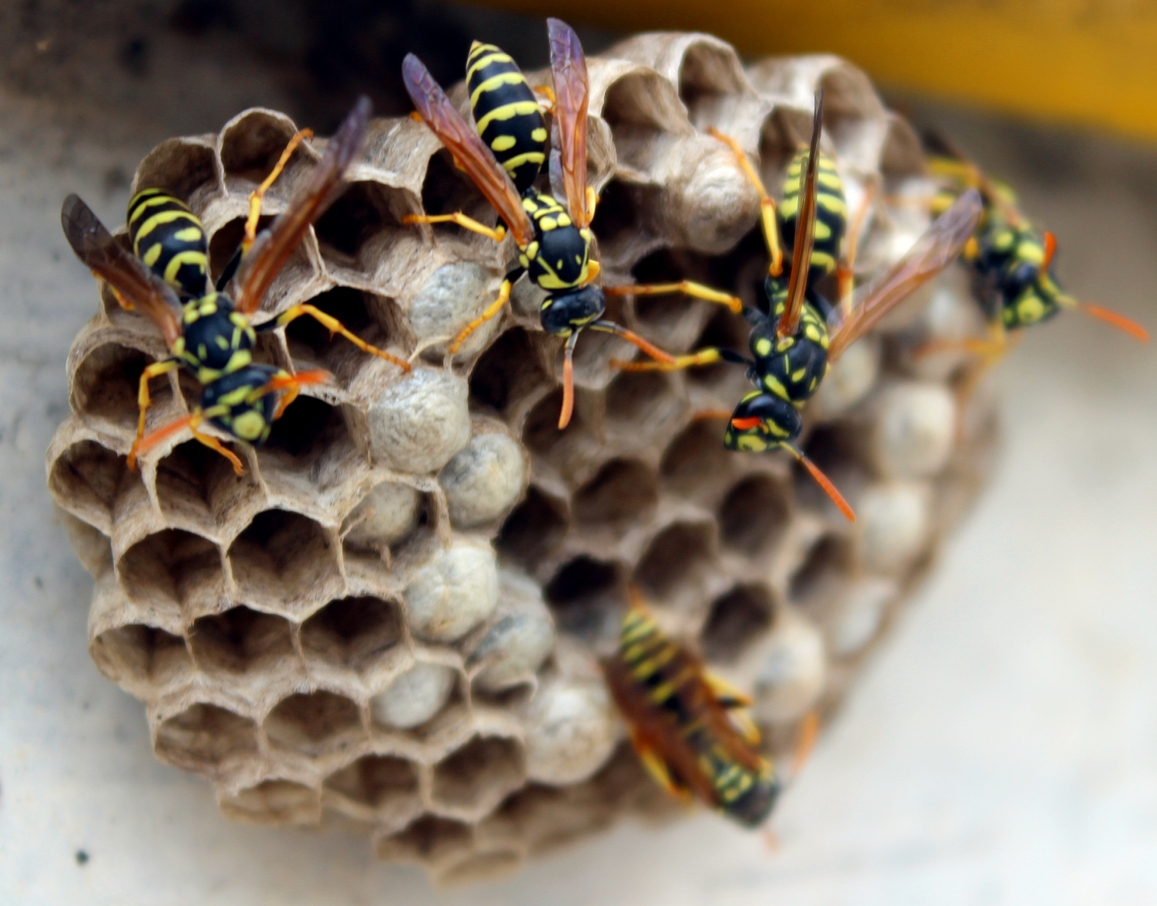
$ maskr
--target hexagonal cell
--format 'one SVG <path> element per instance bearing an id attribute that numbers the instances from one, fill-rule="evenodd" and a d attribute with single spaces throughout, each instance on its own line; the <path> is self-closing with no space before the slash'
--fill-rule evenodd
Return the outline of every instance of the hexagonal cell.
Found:
<path id="1" fill-rule="evenodd" d="M 91 524 L 110 532 L 120 509 L 130 497 L 135 497 L 144 490 L 140 475 L 128 469 L 125 456 L 116 454 L 95 441 L 87 440 L 71 445 L 52 465 L 47 484 L 55 497 L 71 511 Z"/>
<path id="2" fill-rule="evenodd" d="M 307 656 L 334 665 L 356 670 L 365 670 L 377 664 L 403 640 L 403 623 L 398 604 L 370 596 L 362 596 L 341 599 L 328 604 L 309 618 L 301 627 L 301 646 Z"/>
<path id="3" fill-rule="evenodd" d="M 301 395 L 286 410 L 282 417 L 275 422 L 268 440 L 258 453 L 263 470 L 273 470 L 300 487 L 306 493 L 339 485 L 350 468 L 365 459 L 357 448 L 341 410 L 314 397 Z"/>
<path id="4" fill-rule="evenodd" d="M 835 422 L 816 427 L 807 437 L 802 449 L 837 487 L 841 493 L 855 505 L 855 492 L 869 482 L 870 474 L 859 457 L 859 443 L 853 424 Z M 797 506 L 804 506 L 826 513 L 837 513 L 828 497 L 802 465 L 792 461 L 792 480 Z"/>
<path id="5" fill-rule="evenodd" d="M 335 553 L 321 526 L 303 515 L 274 508 L 258 514 L 229 547 L 228 557 L 242 597 L 255 602 L 268 602 L 277 607 L 303 607 L 301 600 L 335 596 L 342 586 Z"/>
<path id="6" fill-rule="evenodd" d="M 750 90 L 743 75 L 741 64 L 731 49 L 704 41 L 689 46 L 684 54 L 678 77 L 678 94 L 687 108 L 690 121 L 701 130 L 718 123 L 722 113 L 732 108 L 734 96 Z"/>
<path id="7" fill-rule="evenodd" d="M 658 481 L 654 470 L 636 460 L 614 459 L 604 465 L 595 476 L 574 494 L 573 510 L 576 521 L 589 525 L 596 524 L 622 529 L 643 519 L 655 508 L 658 498 Z"/>
<path id="8" fill-rule="evenodd" d="M 470 376 L 470 397 L 472 402 L 488 407 L 500 416 L 508 420 L 521 411 L 526 400 L 535 396 L 554 383 L 554 377 L 542 368 L 527 330 L 521 327 L 515 327 L 505 332 L 492 343 L 478 360 Z"/>
<path id="9" fill-rule="evenodd" d="M 747 556 L 766 556 L 776 549 L 789 523 L 791 510 L 790 489 L 785 483 L 764 475 L 754 475 L 741 480 L 729 491 L 719 506 L 718 515 L 721 540 L 725 546 Z"/>
<path id="10" fill-rule="evenodd" d="M 841 588 L 848 574 L 854 566 L 855 556 L 853 544 L 849 539 L 833 534 L 827 534 L 820 537 L 812 546 L 803 562 L 791 576 L 788 592 L 791 601 L 802 607 L 811 608 L 822 606 Z"/>
<path id="11" fill-rule="evenodd" d="M 568 452 L 585 444 L 597 443 L 593 419 L 588 414 L 587 404 L 591 397 L 583 388 L 576 387 L 575 409 L 570 423 L 564 431 L 557 429 L 562 403 L 562 387 L 555 387 L 534 405 L 527 416 L 523 428 L 523 442 L 534 453 L 552 460 L 564 460 L 568 458 Z"/>
<path id="12" fill-rule="evenodd" d="M 223 613 L 200 617 L 195 621 L 189 634 L 189 642 L 194 659 L 201 668 L 209 672 L 221 671 L 233 674 L 264 674 L 277 665 L 297 661 L 290 622 L 281 617 L 254 610 L 244 606 L 237 606 Z"/>
<path id="13" fill-rule="evenodd" d="M 617 375 L 606 389 L 606 418 L 607 432 L 621 444 L 630 444 L 648 450 L 662 443 L 680 428 L 685 418 L 687 404 L 677 392 L 675 380 L 672 375 L 653 372 L 627 373 Z"/>
<path id="14" fill-rule="evenodd" d="M 715 530 L 711 523 L 676 523 L 664 529 L 649 544 L 634 573 L 634 581 L 649 597 L 664 598 L 676 590 L 693 582 L 697 572 L 712 560 L 715 554 Z"/>
<path id="15" fill-rule="evenodd" d="M 620 78 L 607 87 L 601 116 L 610 127 L 620 167 L 628 167 L 641 172 L 649 168 L 657 154 L 657 145 L 667 138 L 667 133 L 687 131 L 687 124 L 681 123 L 673 87 L 656 72 L 635 71 Z"/>
<path id="16" fill-rule="evenodd" d="M 184 612 L 213 609 L 224 591 L 225 583 L 219 548 L 212 542 L 192 533 L 177 529 L 168 529 L 145 537 L 122 554 L 117 564 L 121 585 L 127 593 L 142 604 Z"/>
<path id="17" fill-rule="evenodd" d="M 223 814 L 232 819 L 263 825 L 278 826 L 316 824 L 321 818 L 321 800 L 318 790 L 292 781 L 281 779 L 269 779 L 232 795 L 220 797 L 218 804 Z"/>
<path id="18" fill-rule="evenodd" d="M 371 181 L 353 182 L 315 224 L 317 237 L 328 257 L 337 257 L 339 261 L 365 269 L 373 269 L 384 249 L 390 242 L 390 235 L 402 230 L 412 231 L 414 227 L 403 225 L 402 218 L 411 211 L 407 194 L 402 190 Z"/>
<path id="19" fill-rule="evenodd" d="M 471 825 L 431 815 L 423 815 L 399 833 L 378 840 L 376 848 L 378 858 L 384 861 L 403 861 L 425 865 L 442 860 L 455 854 L 468 852 L 472 846 L 473 832 Z"/>
<path id="20" fill-rule="evenodd" d="M 479 818 L 494 808 L 507 794 L 521 785 L 524 778 L 524 757 L 520 744 L 513 740 L 491 736 L 480 736 L 473 739 L 435 766 L 432 779 L 431 797 L 437 808 L 458 813 L 469 813 Z"/>
<path id="21" fill-rule="evenodd" d="M 412 807 L 420 801 L 418 770 L 417 765 L 405 759 L 386 755 L 367 755 L 356 760 L 328 777 L 324 784 L 326 790 L 340 795 L 358 804 L 392 813 Z"/>
<path id="22" fill-rule="evenodd" d="M 733 664 L 743 653 L 770 629 L 774 619 L 774 600 L 770 589 L 761 584 L 752 583 L 736 586 L 713 601 L 700 637 L 701 649 L 707 660 Z"/>
<path id="23" fill-rule="evenodd" d="M 592 230 L 599 240 L 600 255 L 606 263 L 628 268 L 640 254 L 651 251 L 661 241 L 646 212 L 653 210 L 662 190 L 657 186 L 642 185 L 615 178 L 609 181 L 601 191 Z"/>
<path id="24" fill-rule="evenodd" d="M 276 274 L 259 307 L 259 312 L 277 312 L 283 310 L 282 302 L 315 277 L 316 271 L 310 238 L 309 233 L 290 253 Z M 210 273 L 215 285 L 226 267 L 234 258 L 243 238 L 246 218 L 237 217 L 219 226 L 210 237 L 209 246 Z M 258 233 L 271 225 L 275 218 L 268 214 L 258 219 Z M 260 353 L 269 341 L 266 337 L 259 335 L 257 360 L 267 360 Z M 281 183 L 279 179 L 271 194 L 278 195 L 278 187 Z M 226 290 L 235 291 L 235 287 L 231 283 Z"/>
<path id="25" fill-rule="evenodd" d="M 561 630 L 568 632 L 588 641 L 600 640 L 615 637 L 626 599 L 622 566 L 617 564 L 602 562 L 586 556 L 579 556 L 560 567 L 545 588 L 544 593 Z"/>
<path id="26" fill-rule="evenodd" d="M 139 414 L 137 399 L 141 374 L 155 360 L 139 350 L 116 343 L 107 343 L 92 350 L 78 366 L 72 378 L 72 407 L 79 415 L 108 423 L 128 432 L 135 432 Z M 155 414 L 171 405 L 172 392 L 168 377 L 151 380 L 150 385 L 151 402 L 149 427 L 154 427 Z"/>
<path id="27" fill-rule="evenodd" d="M 90 645 L 90 653 L 102 673 L 115 682 L 127 687 L 138 686 L 153 691 L 187 676 L 193 665 L 184 639 L 156 627 L 134 623 L 107 630 L 96 637 Z"/>
<path id="28" fill-rule="evenodd" d="M 225 458 L 197 441 L 190 440 L 177 446 L 157 464 L 156 480 L 157 496 L 161 510 L 167 520 L 181 524 L 202 526 L 211 531 L 228 522 L 239 506 L 253 495 L 258 486 L 251 474 L 237 476 Z"/>
<path id="29" fill-rule="evenodd" d="M 496 213 L 465 173 L 456 167 L 449 152 L 442 148 L 430 158 L 422 188 L 422 207 L 426 214 L 433 215 L 449 214 L 460 211 L 485 224 L 493 226 L 498 222 Z M 435 232 L 464 233 L 463 228 L 448 224 L 434 226 Z"/>
<path id="30" fill-rule="evenodd" d="M 660 466 L 660 473 L 663 484 L 675 492 L 694 499 L 708 496 L 720 478 L 725 478 L 731 474 L 735 466 L 734 453 L 723 446 L 723 430 L 719 421 L 701 419 L 692 421 L 666 448 Z"/>
<path id="31" fill-rule="evenodd" d="M 338 320 L 345 327 L 364 341 L 383 350 L 390 350 L 402 357 L 397 341 L 402 316 L 393 300 L 347 287 L 337 286 L 308 300 L 309 304 Z M 360 370 L 368 364 L 371 356 L 340 335 L 332 335 L 326 327 L 310 316 L 303 315 L 291 322 L 285 330 L 290 352 L 295 361 L 304 360 L 315 362 L 335 375 L 339 384 L 348 387 Z"/>
<path id="32" fill-rule="evenodd" d="M 258 749 L 258 728 L 253 721 L 217 705 L 205 703 L 195 703 L 176 714 L 159 720 L 154 732 L 154 748 L 157 756 L 173 766 L 196 773 L 210 776 L 219 775 L 257 755 Z"/>
<path id="33" fill-rule="evenodd" d="M 326 690 L 296 693 L 282 700 L 265 718 L 264 728 L 271 741 L 308 755 L 314 755 L 346 748 L 365 737 L 356 704 L 348 698 Z"/>
<path id="34" fill-rule="evenodd" d="M 528 489 L 522 502 L 512 511 L 503 524 L 494 543 L 501 555 L 531 569 L 562 542 L 567 533 L 568 521 L 562 504 L 553 500 L 533 485 Z"/>
<path id="35" fill-rule="evenodd" d="M 225 127 L 220 136 L 219 153 L 222 165 L 228 177 L 259 183 L 270 173 L 284 151 L 295 130 L 293 124 L 286 116 L 261 110 L 249 110 Z M 283 191 L 296 184 L 299 165 L 316 159 L 315 154 L 300 145 L 291 158 L 286 171 L 274 185 Z"/>
<path id="36" fill-rule="evenodd" d="M 138 191 L 147 188 L 161 188 L 188 203 L 196 190 L 208 184 L 215 185 L 216 181 L 215 154 L 213 148 L 196 140 L 178 138 L 164 141 L 146 156 L 137 169 L 135 184 Z"/>

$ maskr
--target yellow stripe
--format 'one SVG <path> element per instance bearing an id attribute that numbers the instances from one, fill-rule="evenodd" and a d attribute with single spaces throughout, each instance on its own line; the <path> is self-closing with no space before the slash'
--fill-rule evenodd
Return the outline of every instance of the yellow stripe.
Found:
<path id="1" fill-rule="evenodd" d="M 527 162 L 541 164 L 545 159 L 545 155 L 541 152 L 527 152 L 512 158 L 504 162 L 503 166 L 508 170 L 516 168 Z"/>
<path id="2" fill-rule="evenodd" d="M 492 110 L 476 123 L 477 130 L 480 134 L 486 131 L 487 127 L 494 121 L 506 121 L 518 116 L 533 113 L 540 110 L 536 101 L 522 101 L 507 104 Z"/>
<path id="3" fill-rule="evenodd" d="M 199 226 L 190 226 L 177 231 L 173 233 L 173 237 L 178 240 L 184 242 L 198 242 L 203 236 L 203 232 Z"/>
<path id="4" fill-rule="evenodd" d="M 470 99 L 471 108 L 476 105 L 481 95 L 505 85 L 515 85 L 525 83 L 525 79 L 519 71 L 508 71 L 491 77 L 483 81 L 473 92 Z"/>
<path id="5" fill-rule="evenodd" d="M 513 58 L 492 45 L 486 45 L 478 49 L 488 51 L 468 67 L 466 74 L 467 82 L 471 79 L 476 71 L 496 62 L 507 62 L 514 63 Z"/>
<path id="6" fill-rule="evenodd" d="M 165 282 L 175 283 L 178 272 L 183 265 L 190 264 L 204 268 L 206 261 L 206 256 L 201 251 L 187 250 L 174 255 L 167 264 L 164 275 Z M 152 247 L 159 249 L 160 245 L 158 244 Z"/>
<path id="7" fill-rule="evenodd" d="M 171 196 L 164 194 L 157 194 L 148 196 L 143 198 L 138 195 L 136 199 L 130 208 L 129 224 L 131 224 L 150 208 L 172 203 L 177 205 L 184 209 L 185 207 L 181 202 Z"/>
<path id="8" fill-rule="evenodd" d="M 184 219 L 197 223 L 196 219 L 190 212 L 182 210 L 172 210 L 159 212 L 146 220 L 141 226 L 136 237 L 138 242 L 159 226 L 165 224 Z"/>
<path id="9" fill-rule="evenodd" d="M 163 251 L 163 247 L 160 243 L 156 243 L 149 247 L 142 257 L 142 261 L 147 267 L 152 268 L 156 263 L 160 257 Z"/>

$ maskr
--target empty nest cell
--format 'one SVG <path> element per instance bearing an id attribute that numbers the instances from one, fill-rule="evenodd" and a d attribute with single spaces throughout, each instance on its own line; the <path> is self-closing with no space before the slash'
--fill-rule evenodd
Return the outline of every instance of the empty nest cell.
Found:
<path id="1" fill-rule="evenodd" d="M 424 864 L 439 863 L 446 859 L 470 851 L 473 839 L 473 831 L 471 825 L 461 822 L 428 814 L 420 817 L 399 833 L 380 839 L 376 847 L 379 858 L 385 861 L 398 861 Z"/>
<path id="2" fill-rule="evenodd" d="M 139 603 L 178 615 L 213 610 L 225 587 L 220 551 L 214 543 L 198 535 L 179 529 L 167 529 L 143 538 L 123 553 L 116 565 L 121 587 Z"/>
<path id="3" fill-rule="evenodd" d="M 650 542 L 634 573 L 634 580 L 646 595 L 662 599 L 682 588 L 694 584 L 697 573 L 711 562 L 715 554 L 715 528 L 710 522 L 680 522 L 667 527 Z"/>
<path id="4" fill-rule="evenodd" d="M 138 191 L 147 188 L 161 188 L 192 206 L 192 197 L 197 190 L 207 186 L 215 188 L 217 183 L 216 163 L 214 150 L 202 140 L 178 138 L 164 141 L 148 154 L 138 168 L 134 184 Z"/>
<path id="5" fill-rule="evenodd" d="M 411 203 L 402 190 L 370 181 L 359 181 L 351 184 L 345 192 L 315 224 L 317 239 L 326 257 L 340 264 L 368 272 L 374 272 L 400 231 L 414 232 L 417 228 L 402 224 L 402 218 L 411 211 Z"/>
<path id="6" fill-rule="evenodd" d="M 72 513 L 110 534 L 118 512 L 129 496 L 143 492 L 140 476 L 128 468 L 126 457 L 115 453 L 95 441 L 85 440 L 71 445 L 52 465 L 49 476 L 49 486 L 56 498 L 65 503 Z"/>
<path id="7" fill-rule="evenodd" d="M 321 525 L 300 514 L 275 508 L 258 514 L 230 546 L 228 556 L 234 577 L 242 598 L 281 609 L 301 612 L 311 602 L 333 596 L 342 584 L 336 555 Z"/>
<path id="8" fill-rule="evenodd" d="M 613 436 L 619 443 L 645 449 L 650 449 L 666 440 L 681 426 L 685 418 L 686 404 L 677 392 L 671 375 L 654 372 L 626 372 L 616 376 L 606 390 L 606 426 L 608 435 Z"/>
<path id="9" fill-rule="evenodd" d="M 399 604 L 370 596 L 360 596 L 340 599 L 327 604 L 307 620 L 301 627 L 301 644 L 306 656 L 332 665 L 360 671 L 374 667 L 402 641 L 404 632 Z"/>
<path id="10" fill-rule="evenodd" d="M 523 753 L 520 745 L 513 740 L 490 736 L 480 736 L 471 740 L 435 766 L 432 779 L 431 798 L 435 808 L 453 814 L 470 815 L 476 820 L 494 808 L 508 794 L 522 784 L 525 776 Z"/>
<path id="11" fill-rule="evenodd" d="M 723 545 L 739 554 L 755 557 L 766 557 L 776 549 L 789 523 L 791 514 L 791 490 L 785 483 L 767 475 L 752 475 L 735 484 L 727 493 L 718 507 L 718 524 Z"/>
<path id="12" fill-rule="evenodd" d="M 587 556 L 581 556 L 571 560 L 560 567 L 545 587 L 544 594 L 561 629 L 587 641 L 614 637 L 626 602 L 624 575 L 619 564 L 603 562 Z"/>
<path id="13" fill-rule="evenodd" d="M 430 158 L 422 188 L 422 206 L 425 213 L 432 216 L 450 214 L 460 211 L 486 225 L 493 226 L 497 223 L 497 214 L 466 175 L 456 167 L 449 152 L 442 148 Z M 433 226 L 434 231 L 463 235 L 494 245 L 489 239 L 469 233 L 456 225 L 437 224 Z"/>
<path id="14" fill-rule="evenodd" d="M 658 500 L 658 481 L 654 470 L 642 462 L 625 459 L 614 459 L 604 465 L 595 476 L 575 493 L 573 501 L 573 512 L 577 522 L 588 526 L 597 525 L 621 530 L 643 519 L 654 510 Z"/>
<path id="15" fill-rule="evenodd" d="M 731 49 L 704 41 L 688 46 L 679 69 L 677 88 L 692 123 L 701 130 L 717 124 L 733 104 L 735 96 L 750 90 L 738 59 Z"/>
<path id="16" fill-rule="evenodd" d="M 230 818 L 265 825 L 299 825 L 314 824 L 320 819 L 321 807 L 320 796 L 316 789 L 286 779 L 267 779 L 256 785 L 242 790 L 235 794 L 221 797 L 219 803 L 222 812 Z"/>
<path id="17" fill-rule="evenodd" d="M 770 629 L 774 618 L 774 599 L 771 590 L 760 583 L 738 585 L 713 601 L 700 636 L 701 651 L 708 660 L 731 664 L 737 660 Z"/>
<path id="18" fill-rule="evenodd" d="M 523 500 L 509 515 L 503 524 L 495 541 L 495 545 L 500 554 L 530 569 L 543 559 L 560 544 L 567 534 L 568 520 L 562 503 L 554 500 L 532 485 L 527 491 Z"/>
<path id="19" fill-rule="evenodd" d="M 213 534 L 234 516 L 238 508 L 246 504 L 258 490 L 258 485 L 251 474 L 237 476 L 226 459 L 196 440 L 190 440 L 177 446 L 157 464 L 155 481 L 158 501 L 163 515 L 169 523 L 197 526 Z"/>
<path id="20" fill-rule="evenodd" d="M 242 606 L 236 606 L 222 613 L 200 617 L 194 623 L 188 637 L 194 660 L 205 671 L 238 674 L 263 674 L 276 671 L 279 666 L 294 662 L 297 658 L 293 642 L 293 624 L 281 617 Z"/>
<path id="21" fill-rule="evenodd" d="M 405 759 L 387 755 L 369 755 L 359 758 L 331 775 L 324 784 L 326 790 L 335 793 L 356 804 L 376 810 L 391 812 L 397 811 L 401 806 L 412 806 L 419 801 L 419 781 L 417 765 Z"/>
<path id="22" fill-rule="evenodd" d="M 104 674 L 119 684 L 145 691 L 151 691 L 184 678 L 192 667 L 192 661 L 183 638 L 156 627 L 134 623 L 107 630 L 96 637 L 91 644 L 90 653 Z"/>
<path id="23" fill-rule="evenodd" d="M 296 399 L 273 425 L 269 439 L 258 451 L 263 470 L 272 471 L 300 486 L 303 492 L 311 495 L 342 483 L 346 472 L 365 459 L 357 449 L 341 409 L 314 397 L 303 394 Z"/>
<path id="24" fill-rule="evenodd" d="M 338 320 L 350 331 L 366 342 L 381 349 L 389 349 L 402 319 L 395 301 L 347 287 L 338 286 L 308 300 L 309 304 Z M 331 334 L 328 328 L 310 316 L 300 316 L 286 327 L 286 336 L 294 362 L 310 361 L 331 372 L 342 386 L 350 386 L 359 371 L 369 364 L 372 355 L 359 349 L 346 338 Z"/>
<path id="25" fill-rule="evenodd" d="M 111 425 L 126 432 L 136 432 L 139 411 L 137 399 L 141 374 L 154 360 L 142 351 L 116 343 L 107 343 L 93 349 L 78 366 L 72 378 L 72 409 L 81 416 Z M 167 377 L 150 381 L 150 392 L 153 403 L 150 409 L 150 427 L 157 413 L 168 409 L 172 397 L 171 386 Z"/>
<path id="26" fill-rule="evenodd" d="M 525 401 L 541 392 L 542 388 L 553 384 L 555 379 L 542 368 L 527 329 L 516 327 L 501 334 L 480 357 L 471 374 L 469 384 L 471 401 L 486 407 L 508 420 L 523 408 Z"/>
<path id="27" fill-rule="evenodd" d="M 294 124 L 285 115 L 263 110 L 249 110 L 237 117 L 222 130 L 219 146 L 219 157 L 227 177 L 259 184 L 272 171 L 296 131 Z M 311 152 L 303 142 L 294 152 L 286 169 L 275 184 L 275 194 L 285 194 L 295 184 L 295 172 L 302 162 L 316 159 L 316 152 Z"/>
<path id="28" fill-rule="evenodd" d="M 801 564 L 790 577 L 788 592 L 789 600 L 802 607 L 815 608 L 824 605 L 839 591 L 854 565 L 855 555 L 853 544 L 850 539 L 834 534 L 825 534 L 815 541 Z"/>
<path id="29" fill-rule="evenodd" d="M 159 720 L 154 732 L 154 746 L 157 756 L 173 766 L 203 775 L 217 776 L 255 756 L 258 751 L 258 727 L 253 721 L 217 705 L 209 703 L 195 703 L 176 714 Z"/>
<path id="30" fill-rule="evenodd" d="M 269 712 L 264 721 L 264 729 L 271 741 L 307 755 L 316 755 L 349 747 L 364 737 L 357 705 L 347 697 L 322 689 L 316 691 L 295 693 L 284 699 Z"/>

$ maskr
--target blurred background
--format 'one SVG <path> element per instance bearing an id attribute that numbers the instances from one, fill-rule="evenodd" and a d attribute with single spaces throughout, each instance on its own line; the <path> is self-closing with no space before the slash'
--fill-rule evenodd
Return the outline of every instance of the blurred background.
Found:
<path id="1" fill-rule="evenodd" d="M 86 615 L 92 582 L 69 550 L 44 488 L 43 451 L 68 406 L 63 366 L 71 339 L 93 310 L 93 282 L 68 252 L 59 227 L 60 199 L 78 190 L 109 223 L 121 222 L 134 166 L 150 147 L 170 135 L 213 131 L 244 106 L 272 106 L 325 133 L 363 90 L 384 114 L 406 111 L 398 77 L 401 57 L 416 51 L 446 85 L 457 81 L 471 39 L 495 40 L 531 69 L 546 63 L 545 27 L 531 12 L 566 16 L 593 54 L 633 28 L 702 28 L 734 41 L 744 53 L 835 51 L 877 76 L 888 100 L 922 125 L 935 125 L 1021 192 L 1025 211 L 1060 237 L 1060 276 L 1078 298 L 1109 304 L 1154 329 L 1157 319 L 1157 13 L 1137 4 L 884 2 L 870 15 L 848 2 L 731 4 L 726 14 L 686 0 L 659 5 L 508 2 L 521 13 L 427 3 L 206 0 L 115 2 L 29 0 L 0 9 L 0 680 L 0 901 L 13 904 L 496 903 L 1085 904 L 1157 903 L 1157 353 L 1074 313 L 1032 332 L 1000 369 L 1006 438 L 989 487 L 905 621 L 875 661 L 775 816 L 777 848 L 708 814 L 659 830 L 631 825 L 542 862 L 512 880 L 449 893 L 432 893 L 418 870 L 377 865 L 360 837 L 239 827 L 220 818 L 206 784 L 154 760 L 140 705 L 98 675 L 87 655 Z"/>

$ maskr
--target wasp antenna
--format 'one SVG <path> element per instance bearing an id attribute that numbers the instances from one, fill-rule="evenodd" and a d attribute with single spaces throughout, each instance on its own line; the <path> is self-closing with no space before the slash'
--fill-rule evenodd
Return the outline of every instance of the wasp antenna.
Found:
<path id="1" fill-rule="evenodd" d="M 1078 307 L 1087 314 L 1104 322 L 1132 336 L 1142 342 L 1149 342 L 1149 334 L 1147 330 L 1135 321 L 1109 309 L 1097 305 L 1086 303 L 1078 303 Z"/>
<path id="2" fill-rule="evenodd" d="M 854 511 L 827 476 L 800 450 L 792 445 L 783 445 L 794 455 L 809 472 L 813 478 L 828 495 L 849 521 L 854 522 L 856 517 Z"/>

